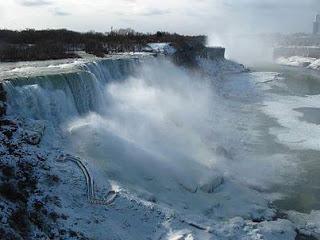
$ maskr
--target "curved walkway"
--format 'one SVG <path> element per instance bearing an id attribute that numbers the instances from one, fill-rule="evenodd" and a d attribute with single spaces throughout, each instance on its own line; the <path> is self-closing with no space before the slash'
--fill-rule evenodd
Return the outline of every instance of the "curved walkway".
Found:
<path id="1" fill-rule="evenodd" d="M 61 162 L 67 162 L 69 161 L 75 163 L 81 170 L 84 175 L 86 180 L 87 192 L 87 197 L 89 202 L 93 204 L 105 205 L 109 205 L 110 204 L 114 201 L 117 196 L 117 195 L 115 191 L 109 191 L 108 193 L 109 199 L 97 199 L 95 196 L 94 181 L 88 169 L 83 163 L 80 158 L 69 155 L 64 155 L 66 156 L 62 156 L 57 159 Z"/>

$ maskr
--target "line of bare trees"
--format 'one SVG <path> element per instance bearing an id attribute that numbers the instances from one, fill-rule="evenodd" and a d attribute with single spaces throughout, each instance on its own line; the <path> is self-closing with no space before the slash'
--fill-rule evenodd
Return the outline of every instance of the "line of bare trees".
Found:
<path id="1" fill-rule="evenodd" d="M 22 61 L 35 60 L 58 59 L 73 57 L 77 56 L 74 52 L 78 50 L 82 50 L 98 56 L 103 56 L 104 54 L 124 52 L 133 52 L 140 51 L 145 47 L 147 43 L 156 42 L 171 42 L 177 49 L 181 48 L 185 49 L 189 47 L 194 48 L 204 47 L 206 43 L 206 36 L 188 36 L 164 32 L 148 33 L 140 33 L 133 31 L 122 32 L 118 31 L 113 31 L 106 33 L 91 32 L 83 33 L 63 29 L 55 30 L 41 30 L 27 29 L 22 31 L 0 30 L 0 61 Z"/>

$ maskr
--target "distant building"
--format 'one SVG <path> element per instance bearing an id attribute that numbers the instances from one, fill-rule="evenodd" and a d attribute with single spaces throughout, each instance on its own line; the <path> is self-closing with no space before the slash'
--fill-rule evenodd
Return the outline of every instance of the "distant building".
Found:
<path id="1" fill-rule="evenodd" d="M 320 33 L 320 14 L 317 14 L 316 17 L 315 22 L 313 24 L 313 34 L 315 35 L 319 35 Z"/>

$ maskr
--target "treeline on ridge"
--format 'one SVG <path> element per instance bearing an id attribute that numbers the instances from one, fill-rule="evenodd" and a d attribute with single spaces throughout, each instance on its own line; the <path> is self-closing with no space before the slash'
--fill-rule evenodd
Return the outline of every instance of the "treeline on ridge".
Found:
<path id="1" fill-rule="evenodd" d="M 105 33 L 92 32 L 82 33 L 64 29 L 52 30 L 41 30 L 27 29 L 22 31 L 0 30 L 0 61 L 28 61 L 37 60 L 60 59 L 78 57 L 76 51 L 82 51 L 102 57 L 106 54 L 120 53 L 125 52 L 138 52 L 143 50 L 147 43 L 168 42 L 174 45 L 177 49 L 188 49 L 186 48 L 199 49 L 204 48 L 207 40 L 206 36 L 201 35 L 197 36 L 188 36 L 164 32 L 148 33 L 139 33 L 129 29 L 127 30 L 112 31 Z"/>

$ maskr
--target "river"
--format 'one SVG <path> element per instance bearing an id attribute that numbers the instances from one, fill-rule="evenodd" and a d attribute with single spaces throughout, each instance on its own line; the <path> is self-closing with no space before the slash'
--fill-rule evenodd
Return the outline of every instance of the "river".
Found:
<path id="1" fill-rule="evenodd" d="M 237 156 L 246 156 L 258 160 L 261 164 L 256 171 L 266 178 L 270 177 L 271 186 L 267 191 L 274 200 L 274 205 L 283 210 L 295 210 L 308 213 L 312 210 L 320 210 L 320 141 L 319 137 L 320 111 L 320 74 L 316 71 L 300 68 L 282 66 L 269 64 L 252 67 L 253 72 L 227 78 L 223 81 L 222 88 L 224 93 L 228 92 L 228 100 L 232 99 L 236 110 L 242 112 L 238 116 L 248 115 L 250 119 L 257 121 L 249 129 L 255 128 L 258 132 L 257 138 L 252 141 L 248 140 L 247 148 L 240 150 Z M 270 164 L 265 170 L 258 170 L 265 167 L 265 160 Z M 279 193 L 281 198 L 277 200 L 275 193 Z M 244 111 L 249 107 L 250 111 Z M 273 172 L 267 172 L 271 168 Z"/>

